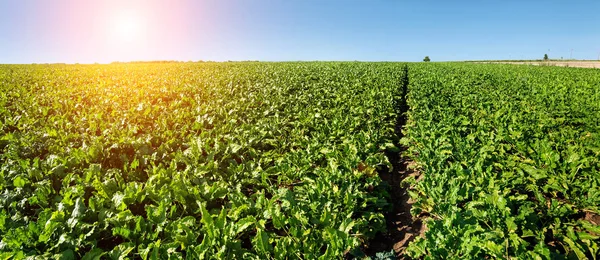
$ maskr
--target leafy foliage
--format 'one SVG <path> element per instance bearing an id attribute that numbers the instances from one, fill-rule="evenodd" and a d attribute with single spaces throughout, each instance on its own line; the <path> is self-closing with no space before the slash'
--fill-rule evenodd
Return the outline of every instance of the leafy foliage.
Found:
<path id="1" fill-rule="evenodd" d="M 392 167 L 384 155 L 385 149 L 393 149 L 395 106 L 402 64 L 390 63 L 202 63 L 142 64 L 83 65 L 4 65 L 0 67 L 0 188 L 0 249 L 3 258 L 35 256 L 70 259 L 179 258 L 257 259 L 272 258 L 332 258 L 342 256 L 385 229 L 384 211 L 389 210 L 388 193 L 375 171 Z"/>
<path id="2" fill-rule="evenodd" d="M 410 64 L 408 101 L 402 100 L 401 79 L 406 79 L 403 63 L 209 63 L 80 65 L 0 65 L 0 255 L 3 259 L 32 257 L 69 259 L 182 258 L 254 259 L 281 258 L 331 259 L 354 253 L 361 257 L 360 247 L 385 229 L 384 213 L 390 209 L 389 195 L 377 172 L 391 170 L 391 165 L 384 153 L 397 151 L 394 129 L 398 104 L 410 105 L 403 143 L 423 174 L 422 180 L 409 179 L 414 215 L 430 216 L 425 237 L 416 239 L 406 251 L 413 258 L 594 258 L 599 254 L 600 232 L 600 118 L 600 76 L 593 70 L 567 68 L 474 64 Z M 393 259 L 393 253 L 382 252 L 374 258 Z"/>
<path id="3" fill-rule="evenodd" d="M 459 64 L 414 64 L 410 66 L 409 106 L 408 122 L 402 143 L 409 147 L 409 152 L 422 170 L 424 178 L 417 182 L 413 179 L 406 181 L 415 188 L 410 192 L 415 202 L 412 213 L 430 215 L 425 238 L 419 238 L 409 246 L 408 252 L 411 257 L 428 259 L 473 257 L 482 258 L 489 257 L 527 259 L 571 258 L 592 259 L 599 255 L 600 229 L 596 220 L 600 213 L 600 107 L 600 74 L 593 70 L 566 68 L 535 68 L 506 65 Z"/>

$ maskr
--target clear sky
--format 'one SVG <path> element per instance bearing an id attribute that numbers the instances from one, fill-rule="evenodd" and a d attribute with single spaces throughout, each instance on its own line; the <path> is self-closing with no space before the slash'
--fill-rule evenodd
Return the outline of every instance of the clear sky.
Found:
<path id="1" fill-rule="evenodd" d="M 205 0 L 137 1 L 115 0 L 0 0 L 0 63 L 84 63 L 139 60 L 216 60 L 353 60 L 376 61 L 419 61 L 427 54 L 433 61 L 450 60 L 504 59 L 540 59 L 545 52 L 552 58 L 571 57 L 579 59 L 598 59 L 600 54 L 600 0 L 548 1 L 535 0 L 475 1 L 447 1 L 339 0 Z"/>

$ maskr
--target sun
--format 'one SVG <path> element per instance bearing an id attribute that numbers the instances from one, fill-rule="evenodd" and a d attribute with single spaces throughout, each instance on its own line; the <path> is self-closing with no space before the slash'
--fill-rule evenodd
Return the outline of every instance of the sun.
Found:
<path id="1" fill-rule="evenodd" d="M 111 20 L 111 35 L 112 41 L 119 44 L 132 43 L 141 41 L 144 35 L 145 28 L 143 18 L 141 15 L 134 12 L 129 11 L 127 12 L 123 11 L 115 14 Z"/>

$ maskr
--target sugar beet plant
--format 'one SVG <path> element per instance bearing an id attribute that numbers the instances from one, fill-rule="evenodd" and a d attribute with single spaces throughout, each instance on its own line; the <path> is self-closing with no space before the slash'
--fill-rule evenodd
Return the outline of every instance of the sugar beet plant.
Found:
<path id="1" fill-rule="evenodd" d="M 393 148 L 398 82 L 402 75 L 401 64 L 383 63 L 224 63 L 179 64 L 64 65 L 5 65 L 0 67 L 0 259 L 32 256 L 67 259 L 180 258 L 255 259 L 276 258 L 338 258 L 356 249 L 386 227 L 383 212 L 389 209 L 388 195 L 375 171 L 391 167 L 383 151 Z"/>
<path id="2" fill-rule="evenodd" d="M 424 238 L 419 238 L 410 245 L 408 252 L 411 257 L 432 259 L 451 258 L 477 258 L 556 259 L 565 258 L 596 259 L 600 253 L 600 104 L 600 74 L 594 70 L 566 68 L 537 68 L 508 65 L 454 64 L 415 64 L 410 66 L 409 106 L 408 122 L 402 142 L 409 147 L 409 153 L 418 164 L 423 176 L 420 181 L 408 180 L 414 188 L 410 193 L 416 201 L 412 213 L 429 216 L 428 229 Z"/>

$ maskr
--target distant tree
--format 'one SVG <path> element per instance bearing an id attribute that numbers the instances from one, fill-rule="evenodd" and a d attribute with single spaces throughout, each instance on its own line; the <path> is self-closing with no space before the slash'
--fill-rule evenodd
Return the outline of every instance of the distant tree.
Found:
<path id="1" fill-rule="evenodd" d="M 547 54 L 544 54 L 544 61 L 547 61 L 549 59 Z"/>
<path id="2" fill-rule="evenodd" d="M 426 57 L 422 60 L 425 62 L 430 62 L 430 60 L 429 56 L 424 56 Z"/>

